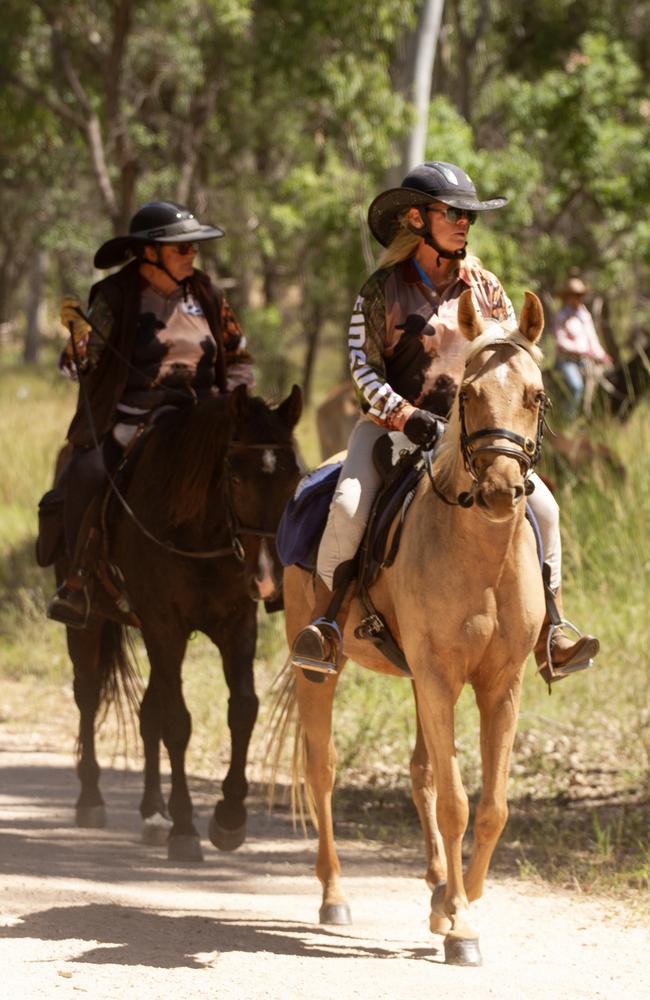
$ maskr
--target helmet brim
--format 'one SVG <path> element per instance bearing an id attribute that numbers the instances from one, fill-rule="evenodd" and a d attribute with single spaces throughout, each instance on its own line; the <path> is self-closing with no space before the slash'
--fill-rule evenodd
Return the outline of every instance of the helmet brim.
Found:
<path id="1" fill-rule="evenodd" d="M 225 237 L 225 232 L 219 227 L 201 224 L 193 219 L 155 230 L 142 231 L 119 237 L 115 237 L 103 244 L 97 251 L 94 258 L 94 266 L 98 269 L 105 269 L 121 265 L 134 255 L 135 247 L 160 243 L 168 244 L 200 242 Z"/>
<path id="2" fill-rule="evenodd" d="M 397 231 L 397 216 L 408 208 L 420 205 L 427 205 L 437 201 L 456 208 L 474 211 L 487 211 L 501 208 L 508 202 L 507 198 L 499 196 L 485 201 L 479 201 L 473 192 L 459 192 L 436 194 L 429 193 L 413 188 L 400 187 L 390 189 L 378 195 L 370 205 L 368 213 L 368 222 L 370 230 L 381 245 L 388 246 Z"/>

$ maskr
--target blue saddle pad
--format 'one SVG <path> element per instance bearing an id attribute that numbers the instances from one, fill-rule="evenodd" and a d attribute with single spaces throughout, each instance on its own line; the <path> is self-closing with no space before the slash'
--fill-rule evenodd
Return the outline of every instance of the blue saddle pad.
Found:
<path id="1" fill-rule="evenodd" d="M 343 462 L 338 462 L 320 467 L 302 478 L 284 511 L 277 530 L 276 547 L 279 558 L 283 566 L 298 565 L 310 569 L 313 562 L 311 558 L 323 532 L 331 502 Z"/>

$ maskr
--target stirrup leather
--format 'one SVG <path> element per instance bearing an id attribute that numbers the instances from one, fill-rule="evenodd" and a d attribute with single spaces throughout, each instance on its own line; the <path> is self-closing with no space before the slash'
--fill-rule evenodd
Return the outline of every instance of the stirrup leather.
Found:
<path id="1" fill-rule="evenodd" d="M 340 629 L 336 621 L 321 617 L 316 619 L 300 631 L 294 641 L 291 652 L 291 662 L 295 667 L 326 674 L 337 674 L 340 667 L 342 644 L 342 638 Z M 301 644 L 307 647 L 303 652 L 300 648 Z"/>

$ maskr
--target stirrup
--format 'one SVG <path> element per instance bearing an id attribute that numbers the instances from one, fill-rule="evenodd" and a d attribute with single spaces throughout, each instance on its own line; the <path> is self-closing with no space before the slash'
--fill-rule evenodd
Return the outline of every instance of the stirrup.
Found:
<path id="1" fill-rule="evenodd" d="M 300 631 L 294 640 L 291 652 L 291 662 L 295 667 L 327 675 L 334 675 L 338 673 L 341 658 L 342 638 L 338 624 L 334 621 L 321 617 L 316 619 Z M 301 652 L 299 648 L 300 639 L 306 640 L 307 651 Z"/>
<path id="2" fill-rule="evenodd" d="M 573 674 L 589 668 L 593 665 L 593 658 L 599 650 L 599 644 L 597 639 L 593 640 L 594 646 L 593 651 L 584 659 L 569 660 L 561 664 L 554 664 L 552 654 L 552 640 L 557 630 L 568 628 L 575 634 L 578 640 L 583 637 L 583 633 L 572 623 L 564 618 L 558 622 L 550 624 L 546 644 L 546 662 L 538 667 L 538 672 L 545 682 L 549 685 Z"/>
<path id="3" fill-rule="evenodd" d="M 69 603 L 58 590 L 49 603 L 46 614 L 49 619 L 56 621 L 70 628 L 82 630 L 87 628 L 91 609 L 91 604 L 88 587 L 85 585 L 78 588 L 70 588 L 74 592 L 83 594 L 84 606 L 82 612 Z"/>

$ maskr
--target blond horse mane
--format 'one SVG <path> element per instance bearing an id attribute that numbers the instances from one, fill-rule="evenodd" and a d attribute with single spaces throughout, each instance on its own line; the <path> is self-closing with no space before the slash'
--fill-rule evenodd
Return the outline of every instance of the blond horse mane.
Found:
<path id="1" fill-rule="evenodd" d="M 441 489 L 449 488 L 456 482 L 462 463 L 462 455 L 460 445 L 460 426 L 458 397 L 457 393 L 453 404 L 445 434 L 434 463 L 433 472 L 437 483 Z M 500 324 L 493 323 L 472 341 L 468 342 L 465 358 L 465 368 L 480 353 L 491 346 L 506 343 L 515 345 L 527 351 L 536 363 L 540 364 L 542 357 L 542 351 L 520 332 L 515 321 L 507 321 Z"/>

